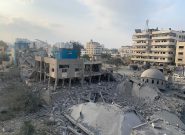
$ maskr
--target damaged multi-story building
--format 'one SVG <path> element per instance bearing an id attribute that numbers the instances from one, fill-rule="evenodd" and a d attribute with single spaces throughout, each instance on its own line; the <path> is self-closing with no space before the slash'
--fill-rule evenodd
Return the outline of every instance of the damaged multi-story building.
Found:
<path id="1" fill-rule="evenodd" d="M 134 34 L 133 35 L 132 39 L 133 41 L 133 48 L 132 59 L 130 59 L 136 63 L 140 63 L 147 62 L 159 64 L 173 64 L 175 61 L 175 53 L 177 41 L 185 41 L 185 33 L 184 31 L 180 31 L 172 30 L 171 28 L 167 30 L 160 30 L 157 28 L 155 29 L 148 29 L 146 30 L 136 29 Z"/>
<path id="2" fill-rule="evenodd" d="M 45 82 L 47 78 L 49 81 L 49 85 L 52 79 L 55 82 L 54 87 L 55 90 L 60 79 L 61 82 L 62 80 L 62 84 L 63 86 L 66 81 L 69 83 L 69 88 L 71 85 L 71 81 L 75 79 L 76 79 L 80 80 L 82 85 L 83 85 L 84 79 L 89 81 L 91 84 L 91 80 L 94 78 L 96 78 L 99 82 L 101 78 L 101 77 L 104 73 L 102 69 L 102 63 L 99 61 L 87 61 L 83 59 L 80 59 L 77 52 L 81 50 L 76 50 L 72 47 L 68 47 L 64 46 L 56 50 L 54 58 L 50 57 L 44 57 L 36 56 L 35 59 L 35 70 L 37 73 L 37 78 L 41 79 L 40 80 L 44 79 Z"/>

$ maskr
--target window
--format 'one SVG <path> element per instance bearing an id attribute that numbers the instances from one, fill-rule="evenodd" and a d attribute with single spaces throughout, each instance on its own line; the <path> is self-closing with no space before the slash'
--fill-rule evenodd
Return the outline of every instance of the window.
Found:
<path id="1" fill-rule="evenodd" d="M 163 81 L 161 83 L 163 86 Z"/>
<path id="2" fill-rule="evenodd" d="M 177 54 L 182 55 L 183 55 L 183 52 L 180 52 Z"/>
<path id="3" fill-rule="evenodd" d="M 159 84 L 159 81 L 157 81 L 157 84 Z"/>
<path id="4" fill-rule="evenodd" d="M 59 65 L 59 68 L 69 68 L 69 65 Z"/>
<path id="5" fill-rule="evenodd" d="M 183 49 L 185 47 L 183 46 L 179 46 L 179 49 Z"/>
<path id="6" fill-rule="evenodd" d="M 67 72 L 67 69 L 62 69 L 62 72 Z"/>
<path id="7" fill-rule="evenodd" d="M 80 71 L 80 69 L 79 68 L 75 68 L 75 72 Z"/>
<path id="8" fill-rule="evenodd" d="M 52 72 L 54 72 L 54 68 L 52 68 Z"/>
<path id="9" fill-rule="evenodd" d="M 154 80 L 152 80 L 152 85 L 154 82 Z"/>
<path id="10" fill-rule="evenodd" d="M 145 81 L 148 82 L 148 79 Z"/>

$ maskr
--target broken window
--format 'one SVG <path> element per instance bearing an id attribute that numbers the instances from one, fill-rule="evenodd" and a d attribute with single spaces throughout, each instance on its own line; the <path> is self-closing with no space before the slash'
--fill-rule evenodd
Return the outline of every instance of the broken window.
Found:
<path id="1" fill-rule="evenodd" d="M 80 69 L 79 68 L 75 68 L 75 72 L 80 71 Z"/>
<path id="2" fill-rule="evenodd" d="M 69 68 L 69 65 L 59 65 L 59 68 Z"/>
<path id="3" fill-rule="evenodd" d="M 157 84 L 159 84 L 159 81 L 157 81 Z"/>
<path id="4" fill-rule="evenodd" d="M 67 72 L 67 69 L 62 69 L 62 72 Z"/>

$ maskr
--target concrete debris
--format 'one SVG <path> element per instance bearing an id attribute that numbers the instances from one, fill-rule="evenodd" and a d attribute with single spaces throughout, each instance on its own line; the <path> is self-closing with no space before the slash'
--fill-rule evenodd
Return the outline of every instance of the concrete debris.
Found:
<path id="1" fill-rule="evenodd" d="M 87 103 L 76 105 L 70 108 L 69 110 L 71 118 L 75 120 L 77 122 L 75 123 L 80 123 L 87 128 L 92 132 L 94 132 L 92 134 L 111 135 L 128 135 L 131 133 L 132 127 L 133 127 L 142 123 L 139 117 L 135 113 L 131 111 L 127 112 L 125 112 L 120 108 L 114 105 L 106 104 L 97 104 L 89 102 L 90 103 Z M 80 116 L 83 115 L 83 117 Z"/>
<path id="2" fill-rule="evenodd" d="M 33 92 L 38 92 L 46 104 L 43 105 L 39 112 L 34 113 L 17 116 L 17 117 L 0 123 L 0 134 L 9 135 L 17 134 L 25 120 L 32 120 L 37 130 L 43 129 L 46 134 L 59 135 L 92 135 L 90 134 L 99 135 L 147 135 L 152 134 L 156 135 L 161 134 L 165 134 L 174 135 L 172 134 L 184 135 L 184 122 L 185 104 L 184 99 L 174 95 L 179 93 L 183 94 L 183 92 L 179 90 L 173 91 L 169 89 L 165 92 L 161 91 L 154 85 L 141 82 L 138 73 L 131 75 L 132 71 L 130 71 L 127 75 L 115 73 L 108 74 L 115 79 L 109 79 L 105 76 L 101 76 L 104 80 L 94 78 L 95 81 L 89 84 L 88 79 L 84 80 L 83 87 L 78 79 L 61 81 L 63 80 L 58 80 L 58 85 L 54 88 L 54 81 L 50 78 L 39 78 L 34 68 L 35 56 L 47 56 L 42 49 L 38 50 L 34 50 L 28 49 L 28 50 L 17 55 L 17 61 L 20 71 L 20 75 L 24 83 L 26 83 Z M 0 71 L 0 91 L 8 85 L 7 79 L 11 79 L 11 81 L 22 81 L 14 78 L 14 73 L 7 77 L 3 76 Z M 6 106 L 0 106 L 1 111 L 5 110 Z M 184 87 L 177 85 L 177 89 Z M 2 72 L 9 72 L 7 69 Z M 69 81 L 72 87 L 69 88 Z M 49 81 L 52 85 L 48 85 Z"/>

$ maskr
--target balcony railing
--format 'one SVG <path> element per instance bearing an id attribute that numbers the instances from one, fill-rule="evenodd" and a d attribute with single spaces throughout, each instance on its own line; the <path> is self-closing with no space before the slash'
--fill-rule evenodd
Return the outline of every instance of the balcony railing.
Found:
<path id="1" fill-rule="evenodd" d="M 147 51 L 147 48 L 132 48 L 132 50 L 137 51 Z"/>
<path id="2" fill-rule="evenodd" d="M 149 44 L 147 43 L 133 43 L 133 45 L 138 46 L 145 46 Z"/>
<path id="3" fill-rule="evenodd" d="M 176 43 L 174 42 L 152 42 L 152 45 L 176 45 Z"/>
<path id="4" fill-rule="evenodd" d="M 152 37 L 152 39 L 176 39 L 176 37 L 172 36 L 161 36 L 157 37 Z"/>
<path id="5" fill-rule="evenodd" d="M 176 49 L 172 48 L 151 48 L 152 51 L 174 51 Z"/>
<path id="6" fill-rule="evenodd" d="M 133 42 L 134 41 L 145 40 L 150 40 L 150 38 L 146 38 L 142 37 L 144 38 L 132 37 Z"/>
<path id="7" fill-rule="evenodd" d="M 163 60 L 157 59 L 153 59 L 139 58 L 131 58 L 131 60 L 138 61 L 151 62 L 159 62 L 168 63 L 173 62 L 173 60 L 169 60 L 167 59 Z"/>

